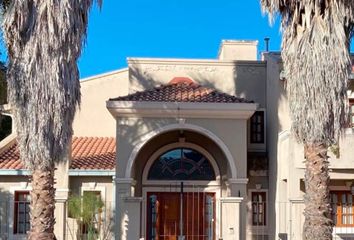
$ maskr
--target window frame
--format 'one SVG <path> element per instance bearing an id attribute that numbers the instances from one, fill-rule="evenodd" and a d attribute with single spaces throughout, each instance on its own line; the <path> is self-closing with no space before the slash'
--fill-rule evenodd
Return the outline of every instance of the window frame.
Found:
<path id="1" fill-rule="evenodd" d="M 152 165 L 158 156 L 170 149 L 181 147 L 189 148 L 194 149 L 198 151 L 204 155 L 209 161 L 213 168 L 215 174 L 216 180 L 212 181 L 198 180 L 189 181 L 183 180 L 177 182 L 184 182 L 185 186 L 190 185 L 197 185 L 220 186 L 221 182 L 221 177 L 219 168 L 217 163 L 213 156 L 209 152 L 199 145 L 192 143 L 186 142 L 177 142 L 165 145 L 159 149 L 154 152 L 149 158 L 147 162 L 144 167 L 142 179 L 142 183 L 144 186 L 149 185 L 161 185 L 161 182 L 164 182 L 166 184 L 176 184 L 176 180 L 148 180 L 148 173 Z"/>
<path id="2" fill-rule="evenodd" d="M 148 171 L 147 180 L 160 181 L 200 181 L 212 181 L 216 180 L 215 172 L 213 167 L 207 156 L 200 152 L 192 148 L 184 147 L 173 148 L 168 150 L 157 157 L 153 163 Z M 192 161 L 197 165 L 196 168 L 192 167 L 193 168 L 185 170 L 195 170 L 190 173 L 183 174 L 190 179 L 183 179 L 183 177 L 180 179 L 170 179 L 173 175 L 168 177 L 168 174 L 164 176 L 157 176 L 153 174 L 164 170 L 158 168 L 161 164 L 166 164 L 167 167 L 172 171 L 176 171 L 181 170 L 182 163 L 185 162 L 187 167 L 188 166 L 192 165 L 187 163 Z M 164 163 L 160 158 L 176 151 L 179 155 L 179 158 L 174 158 L 177 164 L 180 168 L 175 169 L 174 166 L 176 164 L 168 164 L 167 161 Z M 194 179 L 197 177 L 193 176 L 194 172 L 198 172 L 199 166 L 203 166 L 212 172 L 204 172 L 204 174 L 197 175 L 203 177 L 203 176 L 210 177 L 210 179 Z M 191 151 L 200 156 L 201 158 L 197 161 L 194 159 L 190 158 L 191 161 L 183 161 L 186 151 Z M 199 165 L 200 161 L 204 159 L 203 164 Z"/>
<path id="3" fill-rule="evenodd" d="M 252 231 L 255 232 L 255 235 L 268 235 L 269 233 L 268 225 L 269 221 L 269 208 L 268 193 L 268 189 L 266 188 L 260 188 L 256 186 L 255 187 L 257 188 L 252 188 L 248 190 L 247 212 L 248 231 Z M 253 225 L 252 196 L 253 193 L 260 193 L 265 194 L 265 225 Z"/>
<path id="4" fill-rule="evenodd" d="M 250 117 L 249 122 L 249 140 L 250 144 L 265 144 L 266 138 L 266 126 L 265 128 L 266 115 L 264 110 L 258 110 L 254 112 L 254 114 Z M 261 116 L 261 120 L 259 121 L 255 120 L 254 122 L 254 118 L 257 116 Z M 259 133 L 261 139 L 259 140 L 254 138 L 254 134 L 257 136 Z M 258 127 L 259 125 L 261 129 L 258 132 Z"/>
<path id="5" fill-rule="evenodd" d="M 267 217 L 268 213 L 267 208 L 267 193 L 263 191 L 254 191 L 252 192 L 251 193 L 251 222 L 253 227 L 263 227 L 267 226 Z M 255 214 L 254 210 L 254 208 L 255 204 L 258 210 L 259 208 L 260 204 L 263 212 L 262 214 L 261 212 L 262 218 L 262 223 L 259 223 L 259 219 L 260 213 L 257 211 Z M 262 196 L 263 199 L 265 199 L 265 201 L 260 202 L 258 198 L 257 201 L 254 201 L 253 198 L 255 195 L 258 196 Z M 254 217 L 255 215 L 256 213 L 256 219 Z M 256 224 L 255 221 L 255 219 L 256 220 Z"/>
<path id="6" fill-rule="evenodd" d="M 13 234 L 16 235 L 23 235 L 27 234 L 26 225 L 30 226 L 30 218 L 29 212 L 30 211 L 26 212 L 27 207 L 29 210 L 30 200 L 25 201 L 21 201 L 19 200 L 19 196 L 22 194 L 29 197 L 30 199 L 30 191 L 28 190 L 15 190 L 14 193 L 13 212 Z M 23 203 L 25 208 L 24 213 L 24 220 L 25 232 L 19 232 L 19 228 L 18 224 L 20 223 L 19 214 L 20 216 L 19 208 L 19 204 L 20 204 Z M 28 221 L 25 220 L 28 218 Z"/>
<path id="7" fill-rule="evenodd" d="M 331 192 L 330 190 L 331 204 L 332 211 L 331 214 L 331 219 L 332 219 L 334 223 L 334 227 L 354 227 L 354 195 L 348 190 L 332 190 Z M 350 208 L 350 213 L 345 213 L 343 214 L 343 210 L 342 195 L 349 195 L 347 194 L 352 195 L 352 200 Z M 352 223 L 343 223 L 343 215 L 348 215 L 350 216 L 348 216 Z M 332 202 L 332 194 L 336 194 L 337 196 L 337 201 L 336 203 Z M 334 204 L 336 204 L 336 211 L 334 214 L 334 208 Z M 345 209 L 348 210 L 348 209 L 349 208 Z"/>

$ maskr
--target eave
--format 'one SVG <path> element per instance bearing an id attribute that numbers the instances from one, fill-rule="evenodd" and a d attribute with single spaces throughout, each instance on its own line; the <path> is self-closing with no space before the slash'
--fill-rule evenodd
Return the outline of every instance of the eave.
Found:
<path id="1" fill-rule="evenodd" d="M 73 169 L 69 169 L 69 176 L 115 176 L 115 171 L 113 170 L 89 170 Z"/>
<path id="2" fill-rule="evenodd" d="M 225 119 L 249 119 L 258 108 L 258 103 L 206 103 L 184 102 L 148 102 L 126 101 L 106 101 L 106 107 L 115 118 L 120 117 L 154 117 L 177 118 L 175 117 L 184 118 L 202 118 Z"/>
<path id="3" fill-rule="evenodd" d="M 69 169 L 69 176 L 115 176 L 115 171 L 113 170 L 84 170 L 78 169 L 80 170 L 74 169 Z M 31 172 L 29 170 L 21 169 L 0 169 L 0 176 L 27 176 L 31 175 Z"/>

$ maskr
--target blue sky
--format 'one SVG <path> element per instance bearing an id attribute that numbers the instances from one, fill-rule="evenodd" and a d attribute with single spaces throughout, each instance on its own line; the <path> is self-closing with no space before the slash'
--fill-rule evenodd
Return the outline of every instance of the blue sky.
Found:
<path id="1" fill-rule="evenodd" d="M 279 21 L 270 27 L 267 16 L 262 15 L 259 0 L 249 0 L 245 1 L 237 0 L 131 0 L 104 0 L 101 12 L 95 7 L 91 10 L 87 42 L 79 63 L 80 77 L 86 77 L 122 68 L 127 66 L 126 57 L 161 57 L 184 58 L 216 58 L 221 39 L 259 40 L 259 51 L 264 49 L 263 39 L 267 36 L 271 38 L 270 50 L 280 50 L 280 38 Z"/>

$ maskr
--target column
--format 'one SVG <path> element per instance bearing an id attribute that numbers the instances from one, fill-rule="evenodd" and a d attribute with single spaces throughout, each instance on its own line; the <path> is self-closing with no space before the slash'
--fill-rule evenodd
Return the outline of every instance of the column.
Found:
<path id="1" fill-rule="evenodd" d="M 227 184 L 229 191 L 229 197 L 241 199 L 241 200 L 242 201 L 238 202 L 239 206 L 239 212 L 242 217 L 239 219 L 240 239 L 246 239 L 247 215 L 247 187 L 248 179 L 246 178 L 239 178 L 235 179 L 229 179 L 226 184 Z"/>
<path id="2" fill-rule="evenodd" d="M 116 197 L 115 201 L 116 217 L 116 229 L 115 235 L 117 240 L 134 240 L 139 239 L 140 235 L 140 231 L 141 205 L 142 198 L 133 197 L 133 187 L 135 183 L 134 179 L 128 178 L 116 178 L 115 182 L 116 184 Z"/>
<path id="3" fill-rule="evenodd" d="M 242 237 L 241 225 L 242 227 L 241 221 L 244 217 L 241 214 L 241 206 L 243 199 L 244 198 L 236 197 L 226 197 L 220 199 L 221 216 L 220 223 L 221 228 L 220 235 L 220 239 L 225 240 L 235 240 L 246 239 Z"/>
<path id="4" fill-rule="evenodd" d="M 66 240 L 66 231 L 67 211 L 66 206 L 68 198 L 69 192 L 69 177 L 68 172 L 69 160 L 56 164 L 55 177 L 55 189 L 56 187 L 55 201 L 56 201 L 54 214 L 56 223 L 55 221 L 54 231 L 55 235 L 58 240 Z"/>

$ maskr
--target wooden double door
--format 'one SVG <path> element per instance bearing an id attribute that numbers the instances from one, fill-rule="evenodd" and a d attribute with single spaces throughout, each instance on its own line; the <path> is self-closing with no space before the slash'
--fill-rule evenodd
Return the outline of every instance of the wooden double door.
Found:
<path id="1" fill-rule="evenodd" d="M 215 240 L 215 193 L 195 192 L 187 192 L 183 193 L 175 192 L 149 192 L 147 195 L 147 240 Z"/>

